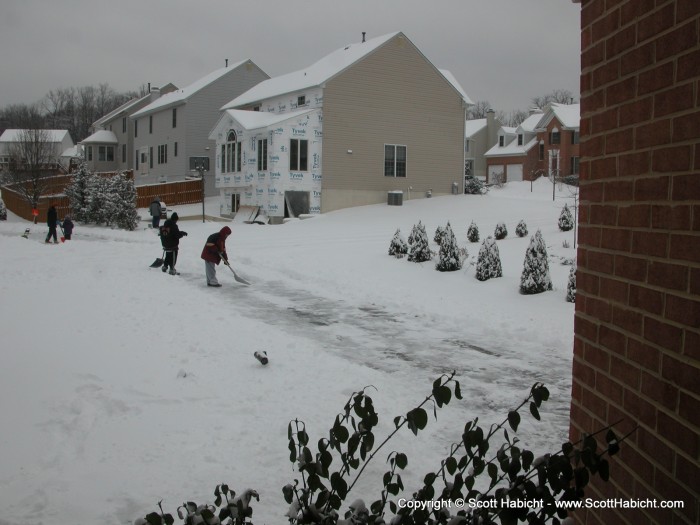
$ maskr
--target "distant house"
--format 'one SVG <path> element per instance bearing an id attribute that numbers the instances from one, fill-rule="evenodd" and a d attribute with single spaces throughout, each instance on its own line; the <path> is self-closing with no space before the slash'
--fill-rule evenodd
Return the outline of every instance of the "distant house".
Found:
<path id="1" fill-rule="evenodd" d="M 518 127 L 501 127 L 497 134 L 497 143 L 485 153 L 487 169 L 487 179 L 489 183 L 512 181 L 531 180 L 542 175 L 560 177 L 578 173 L 579 146 L 578 148 L 580 105 L 550 104 L 543 113 L 539 108 L 533 111 Z"/>
<path id="2" fill-rule="evenodd" d="M 133 169 L 135 164 L 133 122 L 129 116 L 155 101 L 161 96 L 176 90 L 178 88 L 171 83 L 159 88 L 149 88 L 149 93 L 141 97 L 132 99 L 96 121 L 91 127 L 92 134 L 79 143 L 82 154 L 91 171 L 117 171 Z"/>
<path id="3" fill-rule="evenodd" d="M 473 176 L 485 182 L 487 179 L 487 173 L 485 153 L 497 142 L 497 134 L 500 127 L 500 123 L 495 117 L 495 111 L 489 110 L 486 118 L 469 120 L 466 122 L 465 131 L 465 178 Z"/>
<path id="4" fill-rule="evenodd" d="M 465 111 L 471 101 L 450 73 L 435 67 L 402 32 L 398 32 L 345 46 L 304 69 L 264 81 L 227 103 L 210 136 L 216 143 L 216 185 L 221 192 L 223 213 L 235 213 L 240 205 L 256 206 L 273 219 L 324 212 L 352 206 L 387 202 L 387 192 L 394 190 L 410 191 L 412 196 L 439 195 L 461 190 L 464 166 Z"/>
<path id="5" fill-rule="evenodd" d="M 61 167 L 65 169 L 69 166 L 70 160 L 75 154 L 75 146 L 68 130 L 44 130 L 47 134 L 47 139 L 50 144 L 51 168 L 57 168 Z M 7 169 L 13 161 L 13 151 L 22 139 L 26 130 L 18 129 L 6 129 L 0 136 L 0 169 Z"/>
<path id="6" fill-rule="evenodd" d="M 185 87 L 163 95 L 130 116 L 133 123 L 133 165 L 137 185 L 185 180 L 190 175 L 190 157 L 208 157 L 213 166 L 215 143 L 209 139 L 209 133 L 219 117 L 221 105 L 270 77 L 250 60 L 245 60 L 217 70 Z M 215 193 L 212 173 L 211 177 L 206 177 L 208 194 Z"/>

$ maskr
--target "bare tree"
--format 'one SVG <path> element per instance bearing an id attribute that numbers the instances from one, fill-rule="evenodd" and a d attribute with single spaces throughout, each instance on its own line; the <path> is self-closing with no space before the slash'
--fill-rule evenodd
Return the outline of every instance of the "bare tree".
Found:
<path id="1" fill-rule="evenodd" d="M 50 132 L 43 129 L 21 129 L 9 149 L 10 161 L 9 169 L 4 177 L 5 182 L 12 185 L 12 189 L 18 192 L 33 208 L 37 208 L 41 197 L 49 192 L 50 186 L 49 178 L 55 175 L 58 163 L 58 159 Z"/>
<path id="2" fill-rule="evenodd" d="M 533 97 L 531 100 L 533 104 L 539 108 L 544 109 L 549 103 L 557 103 L 568 104 L 573 102 L 574 98 L 570 90 L 563 89 L 556 89 L 545 95 Z"/>
<path id="3" fill-rule="evenodd" d="M 523 110 L 513 110 L 507 113 L 500 111 L 497 113 L 497 117 L 500 122 L 505 126 L 512 127 L 516 127 L 525 120 L 528 116 L 528 112 Z"/>
<path id="4" fill-rule="evenodd" d="M 491 109 L 491 104 L 487 101 L 478 101 L 468 108 L 467 113 L 467 120 L 481 119 L 486 118 L 488 109 Z"/>

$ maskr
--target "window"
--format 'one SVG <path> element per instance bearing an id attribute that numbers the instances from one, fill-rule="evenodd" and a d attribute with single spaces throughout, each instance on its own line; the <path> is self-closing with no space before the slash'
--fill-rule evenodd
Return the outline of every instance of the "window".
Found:
<path id="1" fill-rule="evenodd" d="M 103 162 L 106 160 L 106 147 L 104 146 L 98 146 L 98 161 Z"/>
<path id="2" fill-rule="evenodd" d="M 135 169 L 138 170 L 139 168 L 139 152 L 136 152 L 135 157 Z"/>
<path id="3" fill-rule="evenodd" d="M 306 105 L 306 99 L 304 95 L 300 96 L 299 95 L 297 103 L 298 107 L 301 107 Z"/>
<path id="4" fill-rule="evenodd" d="M 519 146 L 523 145 L 523 134 L 518 134 L 518 144 Z"/>
<path id="5" fill-rule="evenodd" d="M 237 141 L 236 133 L 232 130 L 228 132 L 226 144 L 221 146 L 221 169 L 222 173 L 231 172 L 240 172 L 242 164 L 242 146 L 240 141 Z"/>
<path id="6" fill-rule="evenodd" d="M 149 147 L 149 168 L 153 169 L 153 147 Z"/>
<path id="7" fill-rule="evenodd" d="M 259 105 L 257 105 L 253 107 L 253 111 L 257 111 L 259 112 L 261 108 L 261 106 Z"/>
<path id="8" fill-rule="evenodd" d="M 163 164 L 167 163 L 167 144 L 163 145 L 159 145 L 158 148 L 158 164 Z"/>
<path id="9" fill-rule="evenodd" d="M 126 163 L 127 159 L 127 151 L 126 144 L 122 144 L 122 163 Z"/>
<path id="10" fill-rule="evenodd" d="M 394 177 L 406 177 L 406 155 L 407 147 L 403 145 L 385 145 L 384 175 Z"/>
<path id="11" fill-rule="evenodd" d="M 573 175 L 578 175 L 579 173 L 579 157 L 571 157 L 571 172 L 569 172 Z"/>
<path id="12" fill-rule="evenodd" d="M 465 176 L 468 177 L 473 176 L 474 170 L 474 159 L 466 159 L 465 162 Z"/>
<path id="13" fill-rule="evenodd" d="M 138 137 L 138 120 L 135 120 L 134 123 L 134 137 Z"/>
<path id="14" fill-rule="evenodd" d="M 267 171 L 267 139 L 258 140 L 258 171 Z"/>
<path id="15" fill-rule="evenodd" d="M 580 138 L 579 131 L 573 131 L 571 137 L 571 143 L 574 144 L 579 144 Z"/>
<path id="16" fill-rule="evenodd" d="M 465 142 L 465 153 L 468 153 L 470 150 L 470 144 L 471 140 L 469 139 L 468 138 Z"/>
<path id="17" fill-rule="evenodd" d="M 502 134 L 500 137 L 499 135 L 499 147 L 503 147 L 505 142 L 505 138 Z"/>
<path id="18" fill-rule="evenodd" d="M 559 129 L 555 128 L 551 131 L 550 136 L 550 144 L 560 144 L 561 139 Z"/>
<path id="19" fill-rule="evenodd" d="M 544 160 L 544 155 L 545 151 L 544 142 L 542 141 L 540 141 L 539 146 L 539 159 L 540 161 Z"/>
<path id="20" fill-rule="evenodd" d="M 153 115 L 149 116 L 149 134 L 152 134 L 153 130 Z"/>
<path id="21" fill-rule="evenodd" d="M 290 170 L 303 171 L 308 171 L 308 140 L 294 139 L 290 139 Z"/>
<path id="22" fill-rule="evenodd" d="M 109 163 L 114 161 L 114 146 L 107 146 L 106 149 L 106 159 Z"/>
<path id="23" fill-rule="evenodd" d="M 127 120 L 125 116 L 122 120 L 122 132 L 125 133 L 127 132 Z"/>
<path id="24" fill-rule="evenodd" d="M 177 124 L 177 108 L 173 108 L 172 111 L 172 127 L 175 128 L 176 128 Z"/>
<path id="25" fill-rule="evenodd" d="M 88 161 L 92 161 L 93 159 L 93 153 L 92 146 L 87 146 L 86 149 L 86 158 Z"/>
<path id="26" fill-rule="evenodd" d="M 174 150 L 173 154 L 175 158 L 176 157 L 178 156 L 178 142 L 174 142 Z"/>

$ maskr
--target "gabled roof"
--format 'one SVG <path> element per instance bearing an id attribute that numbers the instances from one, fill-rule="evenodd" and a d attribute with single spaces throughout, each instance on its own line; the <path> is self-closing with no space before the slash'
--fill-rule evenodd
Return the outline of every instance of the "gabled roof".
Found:
<path id="1" fill-rule="evenodd" d="M 16 142 L 22 140 L 21 134 L 28 130 L 20 129 L 6 129 L 0 136 L 0 142 Z M 65 138 L 67 134 L 70 139 L 69 130 L 52 130 L 49 129 L 41 131 L 46 131 L 48 134 L 50 142 L 61 143 Z"/>
<path id="2" fill-rule="evenodd" d="M 472 137 L 476 133 L 481 130 L 487 127 L 487 119 L 482 119 L 467 120 L 465 126 L 465 138 Z"/>
<path id="3" fill-rule="evenodd" d="M 183 104 L 191 97 L 200 91 L 234 70 L 238 67 L 251 61 L 247 59 L 222 68 L 218 69 L 187 86 L 181 89 L 162 95 L 152 103 L 146 106 L 132 115 L 132 118 L 140 117 L 168 107 Z"/>
<path id="4" fill-rule="evenodd" d="M 104 130 L 99 130 L 94 133 L 79 143 L 80 144 L 94 144 L 98 143 L 103 144 L 117 144 L 118 142 L 116 135 L 112 131 Z"/>
<path id="5" fill-rule="evenodd" d="M 518 131 L 522 131 L 526 133 L 536 133 L 537 127 L 539 123 L 543 116 L 544 115 L 540 112 L 534 113 L 526 118 L 516 129 Z"/>
<path id="6" fill-rule="evenodd" d="M 297 92 L 322 85 L 341 73 L 354 64 L 371 54 L 392 39 L 399 35 L 406 38 L 401 32 L 395 32 L 358 43 L 350 44 L 333 52 L 306 68 L 266 80 L 258 84 L 221 107 L 222 110 L 248 105 L 275 97 L 290 93 Z M 469 98 L 451 73 L 445 70 L 438 70 L 462 96 L 468 104 L 473 104 Z"/>
<path id="7" fill-rule="evenodd" d="M 580 104 L 572 104 L 568 105 L 564 104 L 552 103 L 542 117 L 537 125 L 538 130 L 545 130 L 555 116 L 564 129 L 578 130 L 580 126 Z"/>
<path id="8" fill-rule="evenodd" d="M 214 140 L 217 129 L 223 119 L 227 116 L 231 117 L 243 127 L 247 131 L 269 127 L 280 123 L 318 110 L 316 107 L 311 109 L 298 110 L 286 113 L 275 113 L 245 110 L 226 110 L 219 119 L 210 134 L 210 139 Z"/>
<path id="9" fill-rule="evenodd" d="M 123 104 L 112 111 L 103 116 L 92 124 L 93 127 L 98 127 L 111 120 L 122 112 L 127 111 L 129 107 L 131 107 L 148 96 L 148 95 L 139 98 L 137 97 L 133 98 Z"/>
<path id="10" fill-rule="evenodd" d="M 485 157 L 502 157 L 521 156 L 526 155 L 528 151 L 538 143 L 538 139 L 534 136 L 530 141 L 523 145 L 517 145 L 517 140 L 513 140 L 508 144 L 502 147 L 495 145 L 484 154 Z"/>

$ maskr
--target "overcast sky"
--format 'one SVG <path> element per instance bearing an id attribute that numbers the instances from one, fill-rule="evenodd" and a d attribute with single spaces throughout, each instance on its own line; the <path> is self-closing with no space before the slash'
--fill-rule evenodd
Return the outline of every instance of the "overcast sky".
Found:
<path id="1" fill-rule="evenodd" d="M 51 89 L 107 83 L 117 91 L 135 90 L 150 82 L 154 87 L 172 82 L 180 88 L 223 66 L 227 57 L 231 63 L 249 58 L 272 77 L 303 68 L 348 43 L 360 41 L 363 30 L 370 38 L 401 30 L 437 67 L 451 70 L 473 101 L 488 100 L 497 111 L 529 108 L 531 98 L 558 89 L 569 89 L 578 100 L 580 63 L 580 5 L 568 0 L 301 0 L 113 0 L 0 0 L 0 108 L 10 104 L 39 102 Z"/>

